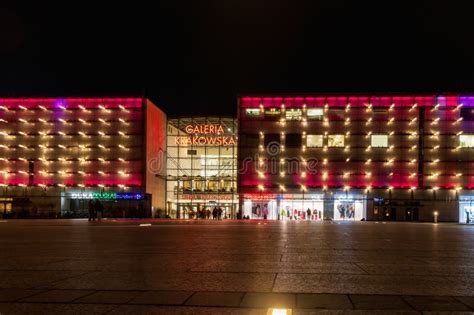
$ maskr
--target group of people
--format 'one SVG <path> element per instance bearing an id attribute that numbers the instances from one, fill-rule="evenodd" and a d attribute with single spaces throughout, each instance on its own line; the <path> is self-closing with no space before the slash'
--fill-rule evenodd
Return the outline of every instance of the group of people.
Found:
<path id="1" fill-rule="evenodd" d="M 90 199 L 92 200 L 89 200 L 88 209 L 89 214 L 88 219 L 90 221 L 95 221 L 97 217 L 98 222 L 99 221 L 101 221 L 104 209 L 104 207 L 103 205 L 98 199 L 94 200 Z"/>
<path id="2" fill-rule="evenodd" d="M 211 216 L 213 220 L 219 220 L 223 219 L 223 216 L 224 212 L 222 208 L 217 206 L 215 206 L 212 210 L 212 212 L 209 208 L 207 209 L 200 209 L 195 212 L 194 213 L 197 219 L 211 219 Z M 190 218 L 194 217 L 195 216 L 191 213 L 193 212 L 188 212 L 188 214 Z"/>

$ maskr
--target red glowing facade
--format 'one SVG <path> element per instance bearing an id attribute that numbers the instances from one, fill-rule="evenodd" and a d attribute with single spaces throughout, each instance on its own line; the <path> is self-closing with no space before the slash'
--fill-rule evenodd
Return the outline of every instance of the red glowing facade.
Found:
<path id="1" fill-rule="evenodd" d="M 22 188 L 28 188 L 27 193 L 34 193 L 33 188 L 43 189 L 47 194 L 57 195 L 70 191 L 84 190 L 103 191 L 130 191 L 144 193 L 150 193 L 156 183 L 149 183 L 152 177 L 148 175 L 147 162 L 151 155 L 163 148 L 165 141 L 165 114 L 149 101 L 142 98 L 20 98 L 16 99 L 0 99 L 0 185 L 4 187 L 4 195 L 17 196 Z M 159 119 L 162 128 L 151 128 L 152 119 Z"/>

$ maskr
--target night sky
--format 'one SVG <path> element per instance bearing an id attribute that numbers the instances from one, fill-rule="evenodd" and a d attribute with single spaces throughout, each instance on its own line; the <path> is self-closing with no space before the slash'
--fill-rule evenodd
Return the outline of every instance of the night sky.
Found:
<path id="1" fill-rule="evenodd" d="M 42 1 L 27 5 L 18 1 L 0 8 L 0 94 L 4 96 L 147 96 L 170 115 L 213 114 L 232 115 L 236 113 L 236 99 L 238 94 L 335 93 L 415 93 L 474 92 L 474 5 L 457 1 L 347 1 L 340 0 L 318 1 L 200 0 L 196 1 L 153 1 L 154 5 L 148 7 L 135 1 L 112 5 L 64 1 L 60 4 L 48 4 Z"/>

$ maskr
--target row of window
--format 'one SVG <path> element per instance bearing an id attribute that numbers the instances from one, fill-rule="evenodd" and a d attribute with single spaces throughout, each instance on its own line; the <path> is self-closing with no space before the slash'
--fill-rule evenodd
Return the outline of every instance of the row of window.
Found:
<path id="1" fill-rule="evenodd" d="M 286 142 L 295 145 L 297 145 L 302 142 L 302 144 L 309 148 L 322 147 L 325 145 L 324 140 L 326 135 L 320 134 L 308 134 L 306 135 L 292 134 L 290 135 L 285 135 Z M 388 134 L 372 134 L 370 137 L 371 147 L 378 148 L 385 148 L 389 146 L 388 141 Z M 345 147 L 345 135 L 341 134 L 332 134 L 327 136 L 327 147 Z M 474 147 L 474 135 L 470 134 L 459 135 L 460 147 L 466 148 L 470 148 Z M 265 145 L 272 143 L 279 143 L 280 135 L 276 134 L 270 134 L 265 136 Z"/>
<path id="2" fill-rule="evenodd" d="M 245 111 L 247 118 L 264 118 L 267 120 L 279 120 L 283 118 L 290 121 L 294 120 L 299 121 L 305 118 L 315 120 L 319 120 L 323 119 L 324 115 L 324 108 L 290 108 L 286 109 L 276 108 L 247 108 Z M 474 109 L 470 108 L 461 108 L 460 114 L 465 120 L 474 121 Z M 371 108 L 370 110 L 374 112 L 384 113 L 389 111 L 387 108 Z M 348 109 L 346 106 L 346 112 Z"/>

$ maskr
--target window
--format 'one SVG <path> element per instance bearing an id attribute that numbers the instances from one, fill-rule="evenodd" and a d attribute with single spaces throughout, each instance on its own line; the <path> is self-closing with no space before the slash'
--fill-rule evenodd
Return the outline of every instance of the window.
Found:
<path id="1" fill-rule="evenodd" d="M 285 145 L 289 147 L 298 147 L 302 145 L 302 138 L 301 134 L 286 134 L 285 139 Z"/>
<path id="2" fill-rule="evenodd" d="M 322 108 L 311 108 L 307 109 L 307 115 L 308 119 L 322 119 L 324 114 L 324 112 Z"/>
<path id="3" fill-rule="evenodd" d="M 302 112 L 301 109 L 297 109 L 292 108 L 288 109 L 287 109 L 285 113 L 285 116 L 287 120 L 301 120 L 302 116 Z"/>
<path id="4" fill-rule="evenodd" d="M 331 147 L 344 147 L 344 135 L 329 135 L 328 138 L 328 146 Z"/>
<path id="5" fill-rule="evenodd" d="M 473 148 L 474 146 L 474 135 L 470 134 L 472 135 L 464 134 L 466 135 L 460 135 L 459 138 L 460 142 L 460 146 L 466 148 Z"/>
<path id="6" fill-rule="evenodd" d="M 375 135 L 371 135 L 371 146 L 374 147 L 388 147 L 388 136 L 386 135 L 381 134 L 377 134 Z"/>
<path id="7" fill-rule="evenodd" d="M 311 134 L 306 136 L 307 139 L 306 143 L 307 147 L 322 147 L 323 145 L 323 135 L 322 135 Z"/>
<path id="8" fill-rule="evenodd" d="M 474 108 L 470 107 L 464 107 L 460 109 L 462 110 L 461 111 L 460 116 L 466 121 L 474 121 Z"/>
<path id="9" fill-rule="evenodd" d="M 259 143 L 259 135 L 257 134 L 245 134 L 240 137 L 241 142 L 242 147 L 243 146 L 254 147 L 258 147 Z"/>
<path id="10" fill-rule="evenodd" d="M 266 120 L 279 120 L 281 116 L 281 110 L 277 108 L 269 108 L 271 109 L 266 109 L 264 113 L 264 116 Z"/>
<path id="11" fill-rule="evenodd" d="M 246 115 L 250 117 L 259 117 L 260 115 L 260 109 L 258 108 L 247 108 L 246 111 Z"/>
<path id="12" fill-rule="evenodd" d="M 264 143 L 265 146 L 267 146 L 271 143 L 280 144 L 280 134 L 265 134 Z"/>

